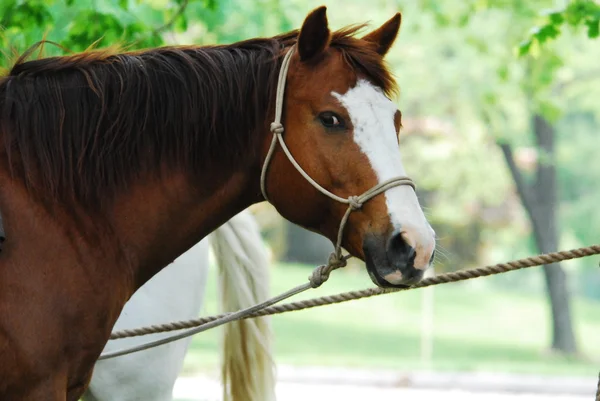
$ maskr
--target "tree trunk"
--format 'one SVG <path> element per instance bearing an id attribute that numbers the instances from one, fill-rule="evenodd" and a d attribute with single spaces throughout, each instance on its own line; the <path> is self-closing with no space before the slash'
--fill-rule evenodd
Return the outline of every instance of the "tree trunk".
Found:
<path id="1" fill-rule="evenodd" d="M 558 202 L 554 144 L 555 140 L 555 129 L 545 118 L 537 113 L 534 117 L 534 131 L 538 147 L 544 154 L 542 158 L 543 162 L 538 165 L 536 181 L 534 185 L 534 196 L 537 205 L 530 213 L 531 219 L 534 223 L 534 229 L 537 246 L 541 253 L 554 252 L 558 250 L 558 233 L 556 208 Z M 552 348 L 567 353 L 577 353 L 577 348 L 572 323 L 569 292 L 567 286 L 566 274 L 559 263 L 544 266 L 545 278 L 553 316 L 553 329 Z"/>
<path id="2" fill-rule="evenodd" d="M 534 182 L 530 184 L 526 183 L 514 160 L 511 147 L 507 144 L 500 145 L 516 185 L 524 207 L 531 221 L 536 244 L 540 253 L 554 252 L 558 250 L 558 232 L 556 211 L 557 201 L 557 187 L 554 144 L 555 138 L 555 128 L 542 116 L 536 113 L 533 117 L 533 128 L 537 145 L 540 155 Z M 546 286 L 550 302 L 553 323 L 552 340 L 552 349 L 560 352 L 572 354 L 578 352 L 572 324 L 570 301 L 566 275 L 559 263 L 544 266 L 544 271 Z"/>

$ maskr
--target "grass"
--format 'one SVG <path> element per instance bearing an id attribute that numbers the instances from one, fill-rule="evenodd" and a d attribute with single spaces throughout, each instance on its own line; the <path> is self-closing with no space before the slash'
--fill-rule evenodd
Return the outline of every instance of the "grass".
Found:
<path id="1" fill-rule="evenodd" d="M 600 364 L 600 343 L 597 339 L 600 328 L 599 304 L 574 297 L 573 308 L 574 325 L 582 356 L 566 358 L 547 352 L 550 330 L 548 305 L 545 296 L 495 290 L 474 281 L 494 279 L 483 278 L 470 282 L 437 286 L 433 290 L 433 351 L 431 361 L 421 358 L 421 334 L 424 290 L 409 291 L 280 315 L 272 318 L 275 341 L 275 360 L 280 364 L 334 366 L 365 368 L 390 368 L 407 370 L 488 371 L 520 373 L 576 375 L 596 375 Z M 184 370 L 186 374 L 199 371 L 214 371 L 219 363 L 217 353 L 219 329 L 196 335 L 187 356 Z M 323 287 L 297 296 L 294 300 L 368 287 L 372 284 L 364 272 L 336 271 Z M 310 269 L 297 265 L 277 265 L 272 271 L 272 294 L 280 293 L 306 280 Z M 217 312 L 214 276 L 212 270 L 205 315 Z"/>

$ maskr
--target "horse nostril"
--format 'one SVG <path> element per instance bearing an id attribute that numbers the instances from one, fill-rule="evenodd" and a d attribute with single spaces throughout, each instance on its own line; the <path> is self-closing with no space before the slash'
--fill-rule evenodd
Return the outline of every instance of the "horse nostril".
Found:
<path id="1" fill-rule="evenodd" d="M 388 255 L 395 265 L 397 263 L 407 266 L 414 266 L 414 262 L 416 257 L 416 252 L 415 248 L 406 241 L 404 232 L 396 232 L 389 238 L 387 249 Z"/>

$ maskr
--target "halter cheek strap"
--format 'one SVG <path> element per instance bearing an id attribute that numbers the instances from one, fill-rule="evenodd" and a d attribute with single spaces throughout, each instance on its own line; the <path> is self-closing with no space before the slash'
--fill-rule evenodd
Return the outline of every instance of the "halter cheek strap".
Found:
<path id="1" fill-rule="evenodd" d="M 415 189 L 415 185 L 409 177 L 403 176 L 396 177 L 377 184 L 362 194 L 345 198 L 336 195 L 324 188 L 308 175 L 296 161 L 287 147 L 283 138 L 284 128 L 281 122 L 286 79 L 291 58 L 295 49 L 295 45 L 290 48 L 284 57 L 279 73 L 276 96 L 275 113 L 275 118 L 270 126 L 270 130 L 273 134 L 272 140 L 262 168 L 260 184 L 262 193 L 265 200 L 269 201 L 266 189 L 266 175 L 276 147 L 278 142 L 288 159 L 299 173 L 316 189 L 333 200 L 349 205 L 340 223 L 334 252 L 330 256 L 328 263 L 315 271 L 310 279 L 314 286 L 318 286 L 325 281 L 333 270 L 346 265 L 346 261 L 350 256 L 342 256 L 341 245 L 345 226 L 352 211 L 361 209 L 364 203 L 391 188 L 402 185 L 407 185 Z"/>

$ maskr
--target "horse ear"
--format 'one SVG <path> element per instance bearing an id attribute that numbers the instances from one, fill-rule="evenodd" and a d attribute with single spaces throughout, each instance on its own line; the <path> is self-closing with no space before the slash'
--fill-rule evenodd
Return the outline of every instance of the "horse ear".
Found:
<path id="1" fill-rule="evenodd" d="M 398 34 L 401 23 L 401 14 L 399 12 L 386 22 L 379 28 L 363 37 L 363 40 L 374 43 L 378 46 L 376 50 L 381 56 L 385 56 L 393 44 Z"/>
<path id="2" fill-rule="evenodd" d="M 330 41 L 330 31 L 328 26 L 328 22 L 326 14 L 326 6 L 321 6 L 310 13 L 304 21 L 298 39 L 298 49 L 301 61 L 307 61 L 322 53 L 327 47 Z"/>

